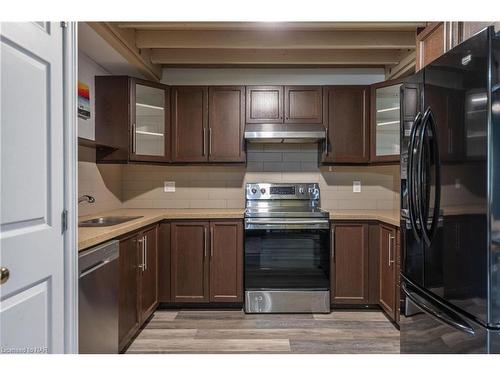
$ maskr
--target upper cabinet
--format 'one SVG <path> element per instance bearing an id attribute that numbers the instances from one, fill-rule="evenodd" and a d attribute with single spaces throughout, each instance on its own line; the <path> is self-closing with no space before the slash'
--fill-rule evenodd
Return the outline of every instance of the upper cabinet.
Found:
<path id="1" fill-rule="evenodd" d="M 172 105 L 172 162 L 246 162 L 244 143 L 245 91 L 243 86 L 180 86 L 171 88 Z"/>
<path id="2" fill-rule="evenodd" d="M 277 123 L 300 124 L 321 124 L 323 121 L 323 113 L 322 90 L 322 86 L 247 86 L 246 91 L 246 123 Z"/>
<path id="3" fill-rule="evenodd" d="M 500 22 L 468 22 L 448 21 L 446 22 L 430 22 L 421 32 L 417 34 L 416 41 L 416 71 L 421 69 L 434 60 L 446 52 L 488 26 L 494 26 L 496 32 L 500 31 Z"/>
<path id="4" fill-rule="evenodd" d="M 416 46 L 416 72 L 428 64 L 440 56 L 446 51 L 445 24 L 444 22 L 432 22 L 422 31 L 417 35 Z"/>
<path id="5" fill-rule="evenodd" d="M 98 162 L 123 162 L 134 161 L 165 162 L 170 160 L 170 136 L 169 87 L 164 85 L 124 76 L 97 76 L 95 80 L 96 94 L 96 106 L 95 128 L 96 142 L 98 146 L 96 158 Z"/>
<path id="6" fill-rule="evenodd" d="M 326 115 L 327 137 L 322 157 L 323 163 L 338 163 L 355 164 L 359 163 L 364 164 L 370 162 L 369 141 L 369 98 L 370 86 L 327 86 L 324 90 L 324 96 L 323 101 L 326 108 Z"/>
<path id="7" fill-rule="evenodd" d="M 177 162 L 204 162 L 208 160 L 207 140 L 208 134 L 208 87 L 204 86 L 180 86 L 171 88 L 172 124 L 172 161 Z"/>
<path id="8" fill-rule="evenodd" d="M 283 86 L 246 86 L 246 123 L 283 123 Z"/>
<path id="9" fill-rule="evenodd" d="M 148 82 L 133 80 L 131 88 L 132 92 L 131 100 L 133 101 L 131 106 L 132 126 L 132 147 L 131 160 L 153 160 L 164 161 L 169 159 L 170 150 L 169 143 L 169 131 L 167 134 L 167 126 L 169 122 L 169 91 L 165 86 L 161 85 L 152 84 Z"/>
<path id="10" fill-rule="evenodd" d="M 246 158 L 245 151 L 244 137 L 245 115 L 245 90 L 244 86 L 211 86 L 209 90 L 208 153 L 208 160 L 212 162 L 245 162 Z"/>
<path id="11" fill-rule="evenodd" d="M 319 124 L 323 123 L 322 87 L 320 86 L 284 86 L 285 116 L 285 123 Z"/>
<path id="12" fill-rule="evenodd" d="M 388 81 L 377 84 L 371 86 L 371 102 L 372 106 L 371 117 L 371 162 L 399 162 L 400 156 L 400 97 L 401 81 Z"/>

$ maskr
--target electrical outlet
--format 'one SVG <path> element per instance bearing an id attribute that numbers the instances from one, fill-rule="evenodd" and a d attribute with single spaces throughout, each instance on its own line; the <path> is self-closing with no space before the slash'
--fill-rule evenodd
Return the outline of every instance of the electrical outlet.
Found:
<path id="1" fill-rule="evenodd" d="M 360 193 L 361 191 L 361 181 L 353 181 L 353 193 Z"/>
<path id="2" fill-rule="evenodd" d="M 164 192 L 167 193 L 175 192 L 175 181 L 164 181 Z"/>

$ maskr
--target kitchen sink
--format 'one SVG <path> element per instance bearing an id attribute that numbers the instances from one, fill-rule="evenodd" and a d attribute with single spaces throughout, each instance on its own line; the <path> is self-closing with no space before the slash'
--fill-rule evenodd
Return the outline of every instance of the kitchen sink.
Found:
<path id="1" fill-rule="evenodd" d="M 143 217 L 144 216 L 107 216 L 105 217 L 100 217 L 83 221 L 79 223 L 79 227 L 103 227 L 116 225 Z"/>

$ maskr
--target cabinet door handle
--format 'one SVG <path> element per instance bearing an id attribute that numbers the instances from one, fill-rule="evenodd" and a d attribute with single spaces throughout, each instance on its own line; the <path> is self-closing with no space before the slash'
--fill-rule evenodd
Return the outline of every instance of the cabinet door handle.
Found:
<path id="1" fill-rule="evenodd" d="M 326 135 L 325 144 L 326 154 L 324 155 L 328 156 L 329 152 L 329 129 L 330 128 L 326 127 Z"/>
<path id="2" fill-rule="evenodd" d="M 214 241 L 213 243 L 214 234 L 213 227 L 211 227 L 210 230 L 210 255 L 212 259 L 213 257 Z"/>
<path id="3" fill-rule="evenodd" d="M 335 248 L 334 235 L 334 231 L 333 227 L 330 231 L 330 237 L 331 245 L 330 243 L 331 249 L 331 258 L 334 263 L 335 261 Z"/>
<path id="4" fill-rule="evenodd" d="M 139 269 L 142 271 L 144 271 L 144 237 L 141 238 L 136 241 L 140 244 L 141 248 L 141 262 L 139 266 Z"/>
<path id="5" fill-rule="evenodd" d="M 203 154 L 201 155 L 205 156 L 206 154 L 206 128 L 203 128 Z"/>
<path id="6" fill-rule="evenodd" d="M 388 237 L 388 266 L 390 267 L 393 262 L 394 264 L 394 260 L 392 258 L 392 246 L 393 240 L 396 238 L 391 234 L 389 234 Z"/>
<path id="7" fill-rule="evenodd" d="M 211 156 L 212 142 L 212 134 L 211 127 L 209 127 L 208 130 L 209 139 L 208 142 L 208 152 L 209 156 Z"/>
<path id="8" fill-rule="evenodd" d="M 204 258 L 208 257 L 207 256 L 207 237 L 206 228 L 205 226 L 203 234 L 204 250 Z"/>
<path id="9" fill-rule="evenodd" d="M 136 152 L 136 125 L 135 121 L 132 125 L 132 153 L 135 154 Z"/>
<path id="10" fill-rule="evenodd" d="M 143 244 L 144 250 L 144 271 L 147 271 L 148 266 L 147 261 L 147 254 L 148 250 L 147 246 L 148 242 L 147 240 L 147 236 L 144 236 L 144 246 Z"/>
<path id="11" fill-rule="evenodd" d="M 366 150 L 366 138 L 367 140 L 366 131 L 366 90 L 363 90 L 363 140 L 364 144 L 363 151 L 364 153 Z M 369 155 L 368 156 L 369 158 Z"/>

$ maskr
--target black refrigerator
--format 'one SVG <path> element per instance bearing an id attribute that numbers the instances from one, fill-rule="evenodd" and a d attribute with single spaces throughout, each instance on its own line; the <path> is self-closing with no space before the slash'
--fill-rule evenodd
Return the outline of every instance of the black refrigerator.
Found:
<path id="1" fill-rule="evenodd" d="M 495 35 L 493 28 L 487 28 L 454 48 L 405 81 L 401 88 L 401 228 L 403 248 L 401 272 L 401 353 L 500 353 L 500 34 Z"/>

